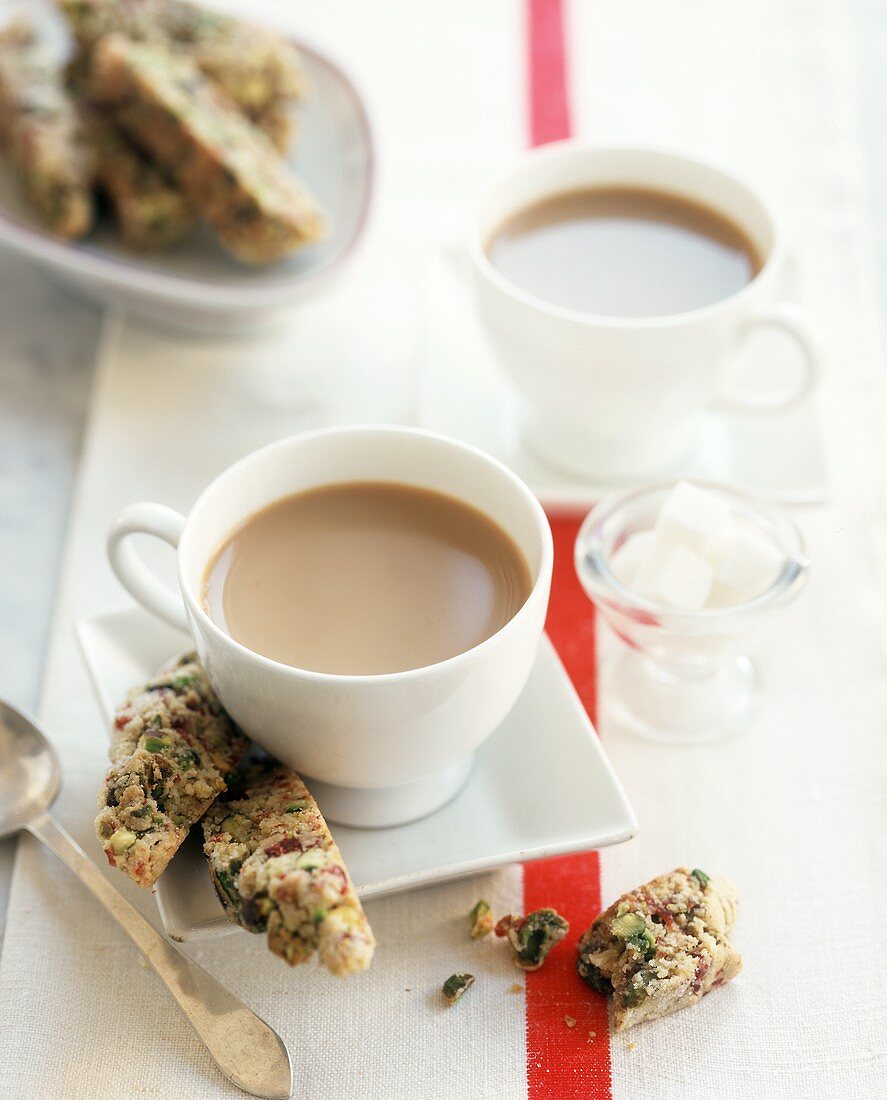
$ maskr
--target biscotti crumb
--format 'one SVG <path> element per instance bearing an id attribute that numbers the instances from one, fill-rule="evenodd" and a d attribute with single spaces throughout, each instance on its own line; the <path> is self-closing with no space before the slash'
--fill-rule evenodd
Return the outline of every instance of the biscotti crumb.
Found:
<path id="1" fill-rule="evenodd" d="M 473 907 L 469 915 L 470 935 L 472 939 L 480 939 L 485 937 L 493 930 L 495 922 L 490 906 L 485 900 L 481 899 Z"/>
<path id="2" fill-rule="evenodd" d="M 564 938 L 569 930 L 569 923 L 552 908 L 543 908 L 533 911 L 522 917 L 509 914 L 500 919 L 495 928 L 495 932 L 498 937 L 507 938 L 513 950 L 515 965 L 526 971 L 540 969 L 552 948 Z"/>
<path id="3" fill-rule="evenodd" d="M 448 1006 L 455 1005 L 461 998 L 470 986 L 474 984 L 475 980 L 474 976 L 470 974 L 453 974 L 443 983 L 442 990 L 443 998 Z"/>
<path id="4" fill-rule="evenodd" d="M 568 1028 L 575 1028 L 577 1021 L 575 1018 L 569 1015 L 564 1015 L 564 1022 Z"/>

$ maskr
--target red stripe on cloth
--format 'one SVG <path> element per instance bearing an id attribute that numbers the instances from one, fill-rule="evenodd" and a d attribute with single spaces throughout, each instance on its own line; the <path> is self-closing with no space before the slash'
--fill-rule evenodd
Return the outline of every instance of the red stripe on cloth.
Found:
<path id="1" fill-rule="evenodd" d="M 611 1100 L 611 1066 L 606 998 L 590 989 L 576 974 L 576 945 L 581 934 L 601 910 L 600 878 L 597 852 L 569 855 L 524 866 L 524 912 L 544 907 L 554 908 L 570 922 L 570 934 L 551 954 L 541 969 L 526 975 L 528 1097 L 532 1100 Z"/>
<path id="2" fill-rule="evenodd" d="M 575 973 L 576 947 L 579 936 L 601 910 L 600 867 L 596 851 L 524 864 L 524 913 L 543 907 L 555 907 L 570 923 L 570 932 L 539 971 L 527 974 L 526 988 L 528 1100 L 611 1100 L 611 1067 L 606 999 L 590 990 Z M 596 667 L 594 609 L 578 582 L 573 565 L 573 547 L 582 516 L 549 514 L 554 538 L 555 553 L 552 592 L 546 628 L 592 721 L 596 710 Z"/>
<path id="3" fill-rule="evenodd" d="M 526 990 L 528 1100 L 611 1100 L 611 1064 L 606 999 L 583 984 L 575 971 L 577 939 L 601 909 L 600 870 L 598 854 L 592 851 L 523 865 L 524 913 L 540 907 L 554 907 L 570 921 L 570 932 L 538 972 L 527 973 Z M 582 516 L 558 513 L 549 515 L 556 549 L 547 631 L 592 721 L 596 713 L 596 662 L 594 610 L 579 584 L 573 566 L 573 546 Z M 529 137 L 533 146 L 571 137 L 572 129 L 567 73 L 564 0 L 527 0 L 527 49 Z"/>
<path id="4" fill-rule="evenodd" d="M 585 513 L 577 514 L 550 511 L 548 516 L 554 539 L 555 553 L 551 594 L 546 629 L 592 722 L 596 722 L 596 700 L 597 678 L 595 622 L 594 607 L 582 588 L 574 568 L 574 544 Z"/>
<path id="5" fill-rule="evenodd" d="M 568 89 L 564 25 L 564 0 L 528 0 L 527 64 L 529 79 L 528 85 L 529 97 L 528 109 L 530 144 L 534 146 L 571 137 L 572 127 Z"/>

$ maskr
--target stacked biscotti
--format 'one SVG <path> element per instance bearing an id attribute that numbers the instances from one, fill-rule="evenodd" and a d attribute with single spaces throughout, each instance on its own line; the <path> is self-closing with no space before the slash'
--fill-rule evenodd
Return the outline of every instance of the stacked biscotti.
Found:
<path id="1" fill-rule="evenodd" d="M 110 753 L 112 764 L 104 784 L 95 828 L 109 862 L 144 887 L 152 887 L 196 823 L 202 821 L 209 872 L 229 918 L 253 933 L 266 933 L 269 949 L 292 966 L 316 956 L 329 971 L 340 976 L 367 968 L 376 944 L 345 864 L 313 797 L 295 772 L 267 758 L 244 765 L 245 756 L 252 746 L 227 715 L 193 654 L 188 654 L 164 669 L 149 682 L 133 690 L 117 714 Z"/>

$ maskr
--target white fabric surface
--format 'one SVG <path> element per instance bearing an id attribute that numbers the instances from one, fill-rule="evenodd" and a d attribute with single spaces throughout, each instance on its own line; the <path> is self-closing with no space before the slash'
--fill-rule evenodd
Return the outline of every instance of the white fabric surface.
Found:
<path id="1" fill-rule="evenodd" d="M 692 10 L 678 1 L 576 0 L 570 11 L 576 130 L 585 136 L 675 144 L 716 157 L 769 187 L 784 209 L 797 247 L 804 299 L 822 316 L 830 368 L 821 400 L 833 472 L 834 503 L 800 515 L 815 561 L 809 591 L 763 646 L 762 714 L 749 735 L 724 746 L 689 751 L 658 749 L 604 729 L 606 744 L 641 819 L 641 837 L 602 856 L 604 898 L 683 861 L 733 876 L 744 897 L 737 940 L 747 959 L 742 978 L 692 1011 L 612 1042 L 615 1097 L 871 1097 L 886 1094 L 884 948 L 878 917 L 885 904 L 885 678 L 883 452 L 874 445 L 884 412 L 874 292 L 856 135 L 855 91 L 843 4 L 835 0 L 728 0 Z M 104 738 L 70 635 L 75 619 L 120 601 L 103 556 L 103 532 L 120 505 L 143 496 L 184 508 L 214 471 L 262 442 L 310 425 L 367 419 L 410 420 L 422 350 L 421 254 L 426 247 L 457 239 L 467 200 L 486 172 L 524 142 L 521 6 L 504 2 L 366 5 L 308 0 L 292 13 L 282 2 L 261 9 L 324 36 L 361 72 L 376 107 L 382 158 L 379 207 L 367 246 L 345 283 L 283 330 L 258 341 L 224 342 L 162 334 L 129 322 L 109 325 L 60 593 L 41 715 L 57 742 L 66 772 L 58 815 L 90 852 L 94 792 L 103 767 Z M 524 998 L 508 992 L 515 975 L 500 953 L 466 943 L 462 914 L 481 891 L 501 910 L 521 904 L 519 868 L 480 880 L 370 904 L 369 912 L 382 946 L 372 972 L 344 985 L 306 968 L 291 974 L 245 934 L 208 944 L 193 953 L 281 1031 L 293 1051 L 298 1095 L 404 1098 L 525 1095 Z M 239 1094 L 222 1082 L 189 1029 L 117 930 L 52 857 L 25 840 L 16 870 L 0 973 L 0 1097 L 215 1097 Z M 444 976 L 468 964 L 483 977 L 457 1011 L 440 1010 L 435 993 Z M 116 880 L 154 921 L 151 900 Z"/>

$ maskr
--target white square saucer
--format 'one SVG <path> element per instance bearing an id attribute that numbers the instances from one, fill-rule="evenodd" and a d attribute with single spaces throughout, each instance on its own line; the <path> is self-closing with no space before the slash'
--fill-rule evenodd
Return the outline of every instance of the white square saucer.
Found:
<path id="1" fill-rule="evenodd" d="M 638 830 L 637 820 L 596 734 L 547 636 L 523 694 L 498 730 L 479 750 L 473 775 L 458 796 L 442 809 L 423 819 L 399 827 L 370 830 L 336 827 L 334 833 L 362 899 L 369 899 L 482 872 L 504 864 L 608 846 L 630 839 Z M 148 679 L 160 665 L 187 645 L 184 636 L 138 608 L 129 608 L 82 619 L 76 635 L 109 731 L 115 709 L 130 688 Z M 156 885 L 155 894 L 166 933 L 175 941 L 194 940 L 234 932 L 215 895 L 195 830 Z"/>

